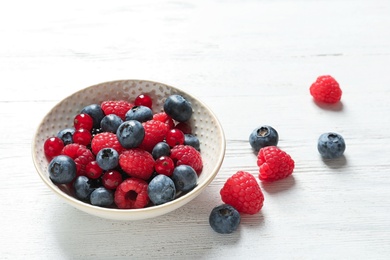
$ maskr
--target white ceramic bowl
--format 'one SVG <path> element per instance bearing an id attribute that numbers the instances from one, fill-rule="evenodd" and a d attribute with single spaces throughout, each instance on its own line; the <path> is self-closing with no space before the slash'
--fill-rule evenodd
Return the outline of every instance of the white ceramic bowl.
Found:
<path id="1" fill-rule="evenodd" d="M 217 118 L 211 110 L 203 103 L 191 95 L 177 88 L 156 82 L 140 80 L 121 80 L 117 81 L 107 82 L 88 87 L 77 92 L 64 99 L 51 109 L 39 125 L 32 142 L 32 155 L 34 164 L 39 175 L 47 186 L 56 194 L 66 202 L 78 209 L 90 214 L 104 218 L 118 220 L 134 220 L 151 218 L 168 213 L 184 205 L 192 200 L 200 194 L 213 180 L 221 167 L 225 153 L 226 144 L 223 130 Z M 43 145 L 46 139 L 57 134 L 60 129 L 73 126 L 73 118 L 84 106 L 95 103 L 98 104 L 105 100 L 127 100 L 132 101 L 140 94 L 147 94 L 151 96 L 153 100 L 153 108 L 154 112 L 161 112 L 165 98 L 173 94 L 180 94 L 192 103 L 193 113 L 190 123 L 194 134 L 199 138 L 201 145 L 201 153 L 204 165 L 203 170 L 199 177 L 197 186 L 190 192 L 170 202 L 161 205 L 148 207 L 141 209 L 126 209 L 104 208 L 85 203 L 73 197 L 69 191 L 63 187 L 59 187 L 50 180 L 48 172 L 48 161 L 45 156 L 43 150 Z"/>

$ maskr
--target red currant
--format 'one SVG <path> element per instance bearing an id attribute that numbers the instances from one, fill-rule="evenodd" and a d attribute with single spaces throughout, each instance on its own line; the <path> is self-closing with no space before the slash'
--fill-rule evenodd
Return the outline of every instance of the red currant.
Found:
<path id="1" fill-rule="evenodd" d="M 151 110 L 152 108 L 152 101 L 151 97 L 145 94 L 139 94 L 141 95 L 137 96 L 134 102 L 135 106 L 145 106 L 150 108 Z"/>
<path id="2" fill-rule="evenodd" d="M 155 162 L 155 166 L 154 164 L 155 170 L 158 174 L 162 174 L 167 176 L 171 176 L 174 170 L 175 166 L 173 161 L 170 157 L 166 156 L 160 156 Z"/>
<path id="3" fill-rule="evenodd" d="M 49 137 L 44 143 L 44 152 L 46 156 L 50 158 L 60 155 L 63 148 L 64 148 L 64 144 L 61 138 L 57 137 Z"/>
<path id="4" fill-rule="evenodd" d="M 81 114 L 76 115 L 74 119 L 74 126 L 76 130 L 81 128 L 85 129 L 89 131 L 91 131 L 93 127 L 93 118 L 89 115 L 85 113 L 81 113 Z"/>
<path id="5" fill-rule="evenodd" d="M 178 123 L 175 127 L 175 128 L 180 130 L 185 134 L 190 134 L 192 133 L 192 129 L 190 125 L 188 123 L 184 122 L 182 122 Z"/>
<path id="6" fill-rule="evenodd" d="M 80 129 L 76 129 L 73 135 L 73 142 L 79 144 L 81 144 L 87 146 L 90 144 L 92 137 L 92 136 L 91 132 L 85 129 L 81 128 Z"/>
<path id="7" fill-rule="evenodd" d="M 173 147 L 177 145 L 181 145 L 184 144 L 185 138 L 184 134 L 181 130 L 177 129 L 172 129 L 168 131 L 166 135 L 166 143 L 171 147 Z"/>
<path id="8" fill-rule="evenodd" d="M 112 170 L 107 172 L 102 176 L 102 182 L 104 187 L 111 190 L 116 189 L 123 179 L 121 174 L 118 171 Z"/>
<path id="9" fill-rule="evenodd" d="M 98 179 L 103 173 L 103 171 L 99 166 L 96 161 L 91 161 L 85 166 L 86 176 L 92 179 Z"/>

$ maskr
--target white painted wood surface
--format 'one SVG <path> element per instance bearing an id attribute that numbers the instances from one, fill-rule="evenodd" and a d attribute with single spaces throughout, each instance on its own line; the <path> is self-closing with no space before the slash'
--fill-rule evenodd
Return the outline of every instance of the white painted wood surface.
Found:
<path id="1" fill-rule="evenodd" d="M 390 0 L 294 1 L 283 0 L 169 1 L 38 1 L 4 1 L 0 3 L 0 111 L 2 131 L 0 138 L 0 160 L 2 168 L 0 259 L 147 259 L 151 258 L 246 259 L 390 259 L 390 112 L 388 100 L 390 96 Z M 83 87 L 115 79 L 145 79 L 158 81 L 181 88 L 200 98 L 214 110 L 224 127 L 227 140 L 226 158 L 218 175 L 206 191 L 188 205 L 160 218 L 133 222 L 118 222 L 92 217 L 68 206 L 48 190 L 38 177 L 32 164 L 30 145 L 35 128 L 48 110 L 61 99 Z M 239 230 L 232 235 L 218 235 L 208 225 L 208 214 L 220 202 L 219 191 L 226 179 L 238 170 L 245 170 L 257 175 L 256 159 L 247 141 L 250 132 L 260 124 L 270 124 L 279 131 L 281 148 L 290 154 L 297 164 L 293 177 L 267 185 L 260 183 L 265 195 L 265 205 L 259 214 L 243 217 Z M 321 108 L 312 101 L 308 88 L 318 75 L 331 74 L 338 80 L 344 92 L 341 106 Z M 322 161 L 316 149 L 318 135 L 327 131 L 336 131 L 343 135 L 347 143 L 345 158 L 329 163 Z"/>

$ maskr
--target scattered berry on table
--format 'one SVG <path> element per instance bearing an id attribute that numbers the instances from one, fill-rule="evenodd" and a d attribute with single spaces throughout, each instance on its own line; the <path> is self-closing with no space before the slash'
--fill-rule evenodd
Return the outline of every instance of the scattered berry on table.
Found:
<path id="1" fill-rule="evenodd" d="M 117 151 L 115 149 L 111 148 L 104 148 L 100 150 L 96 156 L 96 161 L 100 168 L 101 168 L 106 171 L 111 170 L 118 166 L 119 162 L 119 155 Z"/>
<path id="2" fill-rule="evenodd" d="M 142 123 L 147 121 L 153 119 L 153 114 L 152 110 L 148 107 L 144 106 L 135 106 L 128 110 L 125 116 L 125 120 L 127 121 L 132 120 L 136 120 Z"/>
<path id="3" fill-rule="evenodd" d="M 74 127 L 76 130 L 81 128 L 86 130 L 91 131 L 93 127 L 93 120 L 91 116 L 85 113 L 79 113 L 81 114 L 77 114 L 74 118 Z"/>
<path id="4" fill-rule="evenodd" d="M 61 130 L 57 133 L 57 137 L 58 137 L 63 140 L 64 145 L 66 145 L 72 143 L 73 143 L 73 135 L 75 131 L 75 128 L 66 128 Z"/>
<path id="5" fill-rule="evenodd" d="M 114 114 L 107 114 L 101 121 L 101 122 L 100 126 L 102 131 L 105 132 L 109 132 L 116 133 L 116 132 L 118 128 L 123 122 L 123 120 L 118 116 Z"/>
<path id="6" fill-rule="evenodd" d="M 52 181 L 57 184 L 66 184 L 71 182 L 76 176 L 76 169 L 77 171 L 76 165 L 73 159 L 68 156 L 64 155 L 58 155 L 51 160 L 48 167 L 49 176 Z"/>
<path id="7" fill-rule="evenodd" d="M 135 105 L 133 104 L 123 100 L 106 100 L 108 101 L 104 101 L 101 103 L 101 107 L 105 115 L 107 115 L 114 114 L 118 116 L 123 120 L 125 120 L 125 116 L 127 112 L 128 111 Z"/>
<path id="8" fill-rule="evenodd" d="M 166 143 L 171 147 L 173 147 L 179 145 L 183 145 L 185 140 L 185 138 L 184 134 L 181 130 L 177 129 L 173 128 L 175 129 L 170 129 L 166 134 Z"/>
<path id="9" fill-rule="evenodd" d="M 111 148 L 115 149 L 118 153 L 121 153 L 124 149 L 120 143 L 115 133 L 107 132 L 101 132 L 103 133 L 99 133 L 94 136 L 91 142 L 91 148 L 92 152 L 96 155 L 101 149 L 106 148 Z"/>
<path id="10" fill-rule="evenodd" d="M 91 116 L 93 120 L 93 126 L 94 128 L 98 128 L 100 127 L 100 123 L 103 118 L 105 115 L 105 114 L 100 105 L 96 104 L 91 104 L 86 106 L 79 112 L 81 113 L 85 113 Z"/>
<path id="11" fill-rule="evenodd" d="M 198 175 L 200 174 L 203 168 L 203 163 L 201 155 L 199 151 L 198 151 L 193 147 L 189 145 L 177 145 L 171 149 L 171 153 L 170 157 L 172 158 L 175 163 L 176 166 L 181 165 L 186 165 L 190 166 L 196 171 Z"/>
<path id="12" fill-rule="evenodd" d="M 60 155 L 62 150 L 64 146 L 64 143 L 61 138 L 57 137 L 51 137 L 47 139 L 46 139 L 44 143 L 44 152 L 46 156 L 50 159 L 58 155 Z"/>
<path id="13" fill-rule="evenodd" d="M 103 170 L 98 164 L 96 160 L 93 160 L 88 163 L 85 168 L 85 174 L 88 178 L 93 179 L 98 179 L 103 174 Z"/>
<path id="14" fill-rule="evenodd" d="M 332 76 L 328 75 L 323 75 L 325 76 L 319 76 L 316 80 L 310 87 L 310 93 L 313 97 L 315 101 L 319 102 L 328 103 L 333 104 L 331 103 L 336 103 L 340 101 L 342 95 L 342 91 L 339 85 L 339 84 Z"/>
<path id="15" fill-rule="evenodd" d="M 164 110 L 170 117 L 179 122 L 184 122 L 188 121 L 191 117 L 193 112 L 191 103 L 186 99 L 183 96 L 175 94 L 168 97 L 165 101 L 163 107 Z"/>
<path id="16" fill-rule="evenodd" d="M 128 121 L 124 121 L 118 128 L 116 133 L 119 143 L 126 149 L 138 147 L 142 142 L 145 136 L 145 130 L 143 126 L 139 121 L 135 120 L 130 120 Z"/>
<path id="17" fill-rule="evenodd" d="M 114 202 L 114 195 L 112 191 L 107 189 L 104 187 L 99 187 L 95 189 L 94 189 L 90 195 L 90 201 L 92 205 L 103 207 L 107 207 L 113 204 Z"/>
<path id="18" fill-rule="evenodd" d="M 343 155 L 346 148 L 345 140 L 344 139 L 340 134 L 333 132 L 327 132 L 329 133 L 324 133 L 319 136 L 317 147 L 319 152 L 323 158 L 328 159 L 332 159 L 340 157 Z"/>
<path id="19" fill-rule="evenodd" d="M 251 174 L 247 172 L 243 171 L 238 171 L 226 180 L 225 184 L 220 191 L 221 198 L 223 202 L 232 206 L 236 209 L 241 213 L 254 214 L 260 211 L 263 206 L 264 196 L 258 183 L 255 177 Z"/>
<path id="20" fill-rule="evenodd" d="M 122 152 L 119 157 L 119 164 L 123 171 L 127 173 L 130 177 L 134 177 L 139 178 L 144 180 L 148 180 L 154 172 L 154 160 L 151 154 L 148 152 L 139 148 L 135 148 L 133 149 L 129 149 Z"/>
<path id="21" fill-rule="evenodd" d="M 266 146 L 268 147 L 261 148 L 258 154 L 257 159 L 257 164 L 259 167 L 259 180 L 266 181 L 270 182 L 285 178 L 291 175 L 294 169 L 295 164 L 294 161 L 289 154 L 275 146 Z"/>
<path id="22" fill-rule="evenodd" d="M 139 147 L 147 151 L 151 152 L 157 143 L 164 141 L 168 130 L 169 130 L 168 126 L 164 123 L 160 121 L 153 120 L 149 120 L 149 121 L 142 123 L 145 133 L 144 140 L 143 138 L 142 142 Z"/>
<path id="23" fill-rule="evenodd" d="M 276 146 L 278 143 L 279 138 L 278 133 L 273 127 L 267 125 L 263 125 L 253 130 L 249 137 L 249 142 L 251 146 L 255 151 L 259 151 L 262 148 L 268 146 Z"/>
<path id="24" fill-rule="evenodd" d="M 151 109 L 152 109 L 153 102 L 151 97 L 149 95 L 143 94 L 141 94 L 136 97 L 134 102 L 135 106 L 145 106 Z"/>
<path id="25" fill-rule="evenodd" d="M 90 131 L 86 129 L 80 128 L 78 129 L 76 129 L 73 135 L 73 143 L 81 144 L 86 146 L 89 145 L 92 138 L 92 135 Z"/>
<path id="26" fill-rule="evenodd" d="M 73 143 L 67 145 L 62 149 L 61 153 L 62 155 L 66 155 L 73 159 L 76 164 L 77 170 L 77 176 L 84 175 L 86 175 L 86 165 L 90 162 L 96 159 L 95 158 L 95 157 L 91 151 L 85 146 L 80 144 Z"/>
<path id="27" fill-rule="evenodd" d="M 115 170 L 111 170 L 104 173 L 102 177 L 102 183 L 104 187 L 108 189 L 115 190 L 118 186 L 123 180 L 122 175 L 121 173 Z"/>
<path id="28" fill-rule="evenodd" d="M 159 142 L 153 147 L 152 151 L 152 155 L 154 159 L 157 159 L 163 156 L 170 156 L 170 152 L 171 148 L 170 147 L 167 143 L 162 141 L 163 142 Z"/>
<path id="29" fill-rule="evenodd" d="M 156 173 L 161 174 L 168 176 L 171 176 L 174 171 L 175 167 L 175 165 L 173 161 L 170 157 L 166 156 L 161 156 L 155 160 L 155 164 L 154 166 Z"/>
<path id="30" fill-rule="evenodd" d="M 171 177 L 174 183 L 175 183 L 175 187 L 177 192 L 181 191 L 182 192 L 187 192 L 193 189 L 197 184 L 198 179 L 198 175 L 197 174 L 193 168 L 187 165 L 180 165 L 173 169 L 174 170 Z"/>
<path id="31" fill-rule="evenodd" d="M 176 192 L 175 185 L 171 178 L 165 175 L 160 174 L 156 176 L 149 182 L 147 190 L 148 190 L 148 195 L 150 199 L 153 203 L 154 205 L 158 205 L 166 203 L 173 200 L 175 198 Z"/>
<path id="32" fill-rule="evenodd" d="M 223 204 L 213 208 L 209 216 L 209 223 L 213 230 L 219 233 L 224 234 L 229 234 L 234 232 L 238 227 L 240 223 L 241 219 L 240 213 L 233 207 L 227 204 Z"/>
<path id="33" fill-rule="evenodd" d="M 134 178 L 128 178 L 119 185 L 115 191 L 114 197 L 114 201 L 118 208 L 123 209 L 132 209 L 143 208 L 147 206 L 150 200 L 148 194 L 148 183 L 142 179 Z"/>
<path id="34" fill-rule="evenodd" d="M 73 183 L 74 190 L 75 192 L 75 196 L 79 199 L 85 201 L 89 201 L 90 195 L 95 188 L 94 185 L 92 185 L 89 178 L 85 176 L 78 176 Z"/>

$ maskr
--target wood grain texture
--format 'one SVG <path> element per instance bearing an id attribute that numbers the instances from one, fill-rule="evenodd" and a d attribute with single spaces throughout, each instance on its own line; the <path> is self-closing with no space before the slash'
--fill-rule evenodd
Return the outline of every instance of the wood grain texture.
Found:
<path id="1" fill-rule="evenodd" d="M 390 37 L 390 2 L 386 0 L 298 1 L 277 0 L 177 1 L 69 1 L 62 3 L 38 0 L 36 1 L 0 2 L 0 112 L 2 131 L 0 138 L 0 164 L 2 168 L 1 209 L 2 213 L 0 259 L 234 259 L 388 259 L 390 255 L 390 142 L 389 89 Z M 37 125 L 50 108 L 60 100 L 81 88 L 115 79 L 147 79 L 161 82 L 181 88 L 200 98 L 216 113 L 224 128 L 227 140 L 226 156 L 220 172 L 208 188 L 190 204 L 160 218 L 131 222 L 113 221 L 92 217 L 65 204 L 47 189 L 36 174 L 31 157 L 31 141 Z M 270 184 L 260 183 L 265 196 L 265 205 L 259 214 L 243 217 L 238 231 L 230 235 L 218 235 L 209 227 L 208 216 L 212 208 L 220 203 L 219 191 L 226 179 L 238 170 L 244 170 L 257 175 L 256 156 L 251 150 L 247 140 L 251 131 L 260 124 L 274 125 L 280 135 L 280 147 L 290 154 L 297 164 L 292 177 Z M 329 107 L 314 104 L 307 89 L 317 76 L 330 73 L 338 80 L 343 90 L 341 105 Z M 338 131 L 347 141 L 346 157 L 330 162 L 323 161 L 315 148 L 318 135 L 328 131 Z"/>

